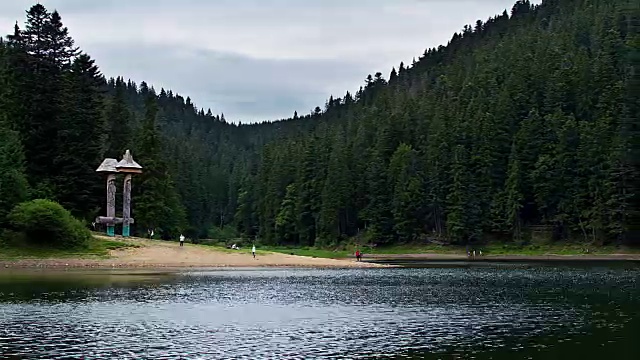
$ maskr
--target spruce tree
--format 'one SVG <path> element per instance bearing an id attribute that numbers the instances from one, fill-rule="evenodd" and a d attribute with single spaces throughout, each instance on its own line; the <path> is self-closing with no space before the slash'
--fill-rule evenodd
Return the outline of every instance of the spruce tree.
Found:
<path id="1" fill-rule="evenodd" d="M 185 213 L 167 168 L 166 161 L 163 157 L 161 149 L 162 139 L 156 123 L 158 110 L 157 102 L 155 94 L 149 90 L 146 97 L 145 106 L 145 116 L 134 153 L 137 160 L 143 167 L 143 172 L 134 183 L 135 194 L 132 200 L 132 215 L 136 221 L 136 229 L 139 234 L 145 234 L 149 229 L 153 229 L 164 238 L 177 237 L 179 232 L 184 231 L 185 223 Z"/>
<path id="2" fill-rule="evenodd" d="M 58 118 L 59 129 L 56 147 L 58 151 L 54 159 L 57 176 L 53 179 L 57 192 L 57 200 L 77 217 L 89 220 L 94 219 L 98 214 L 101 207 L 101 199 L 103 195 L 103 186 L 95 171 L 96 166 L 101 163 L 102 131 L 100 124 L 101 118 L 104 80 L 94 60 L 86 54 L 82 54 L 74 60 L 69 71 L 65 72 L 59 101 L 60 105 L 60 114 Z"/>
<path id="3" fill-rule="evenodd" d="M 106 138 L 105 145 L 104 156 L 119 159 L 123 152 L 132 145 L 132 132 L 131 127 L 132 119 L 132 115 L 126 103 L 126 86 L 123 79 L 119 77 L 115 80 L 115 93 L 108 101 L 104 115 L 104 125 Z"/>
<path id="4" fill-rule="evenodd" d="M 291 184 L 286 187 L 286 192 L 282 201 L 278 212 L 275 219 L 275 229 L 279 243 L 282 244 L 292 244 L 297 242 L 297 235 L 295 231 L 296 218 L 295 211 L 295 200 L 297 196 L 297 189 L 295 184 Z"/>
<path id="5" fill-rule="evenodd" d="M 25 51 L 21 58 L 23 62 L 19 74 L 20 78 L 19 95 L 24 104 L 18 117 L 19 129 L 23 139 L 27 163 L 27 172 L 30 182 L 34 185 L 35 197 L 57 198 L 56 182 L 51 177 L 55 177 L 59 172 L 51 160 L 59 154 L 58 143 L 58 132 L 61 128 L 59 121 L 61 111 L 59 102 L 64 82 L 63 71 L 68 68 L 76 53 L 73 43 L 57 12 L 50 14 L 42 4 L 35 4 L 27 12 L 26 29 L 14 34 L 11 39 L 15 46 L 16 51 Z"/>
<path id="6" fill-rule="evenodd" d="M 423 232 L 424 216 L 424 198 L 423 185 L 417 160 L 417 155 L 413 149 L 408 145 L 403 143 L 398 146 L 390 161 L 389 170 L 390 179 L 393 186 L 392 206 L 392 210 L 394 222 L 394 230 L 398 240 L 402 242 L 408 242 L 416 240 L 419 235 Z"/>
<path id="7" fill-rule="evenodd" d="M 15 129 L 17 125 L 13 117 L 19 105 L 18 100 L 15 96 L 17 88 L 16 74 L 12 66 L 15 60 L 12 56 L 16 53 L 5 43 L 0 40 L 0 226 L 2 226 L 6 216 L 16 204 L 28 199 L 28 184 L 25 172 L 25 161 L 23 147 L 20 139 L 20 135 Z"/>
<path id="8" fill-rule="evenodd" d="M 0 117 L 0 226 L 3 225 L 6 215 L 12 210 L 15 205 L 26 200 L 28 196 L 28 183 L 25 174 L 24 156 L 17 132 L 8 127 L 5 120 Z"/>

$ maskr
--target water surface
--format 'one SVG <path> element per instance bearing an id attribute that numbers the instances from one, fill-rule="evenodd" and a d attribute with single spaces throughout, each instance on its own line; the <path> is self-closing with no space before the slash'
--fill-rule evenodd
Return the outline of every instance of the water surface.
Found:
<path id="1" fill-rule="evenodd" d="M 0 358 L 167 359 L 171 358 L 278 359 L 346 358 L 507 359 L 601 358 L 640 359 L 640 291 L 637 281 L 640 270 L 630 267 L 485 266 L 462 267 L 326 270 L 300 269 L 259 269 L 196 271 L 176 274 L 107 272 L 0 274 Z"/>

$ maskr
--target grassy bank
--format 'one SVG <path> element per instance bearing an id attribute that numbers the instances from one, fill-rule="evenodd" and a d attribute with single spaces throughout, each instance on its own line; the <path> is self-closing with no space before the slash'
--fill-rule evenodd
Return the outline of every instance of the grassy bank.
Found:
<path id="1" fill-rule="evenodd" d="M 628 254 L 640 254 L 640 249 L 625 248 L 613 246 L 598 246 L 587 244 L 565 243 L 519 245 L 511 243 L 489 243 L 484 245 L 476 246 L 475 249 L 480 250 L 486 255 L 528 255 L 532 256 L 537 255 L 587 255 Z M 369 253 L 390 254 L 419 254 L 430 253 L 453 254 L 466 254 L 466 247 L 462 246 L 424 245 L 407 245 L 403 246 L 399 246 L 375 249 Z"/>
<path id="2" fill-rule="evenodd" d="M 346 258 L 352 255 L 352 253 L 346 250 L 342 250 L 324 249 L 308 247 L 281 247 L 273 246 L 257 245 L 256 252 L 257 255 L 266 255 L 270 253 L 280 253 L 290 255 L 304 256 L 322 258 L 335 259 Z M 208 239 L 206 240 L 201 240 L 198 244 L 193 244 L 190 246 L 198 246 L 207 248 L 224 253 L 251 254 L 251 245 L 241 245 L 239 250 L 227 248 L 224 241 L 219 241 Z"/>
<path id="3" fill-rule="evenodd" d="M 34 246 L 22 245 L 8 245 L 0 243 L 0 260 L 40 259 L 55 258 L 79 258 L 94 257 L 103 258 L 108 256 L 110 250 L 114 250 L 122 248 L 133 247 L 137 247 L 137 245 L 114 240 L 101 239 L 93 237 L 84 247 L 75 249 L 58 249 Z"/>
<path id="4" fill-rule="evenodd" d="M 251 254 L 251 245 L 241 246 L 240 249 L 231 249 L 220 243 L 213 241 L 206 241 L 195 244 L 191 244 L 191 246 L 197 246 L 206 248 L 214 250 L 219 252 L 233 254 Z M 272 250 L 275 248 L 261 246 L 257 246 L 256 255 L 266 255 L 273 252 L 276 252 L 290 254 L 284 250 L 278 251 Z M 332 258 L 329 256 L 324 256 L 324 258 Z"/>
<path id="5" fill-rule="evenodd" d="M 193 243 L 191 239 L 187 239 L 186 243 L 193 245 L 190 246 L 199 246 L 208 248 L 219 252 L 228 253 L 232 253 L 251 254 L 252 245 L 253 243 L 249 240 L 237 237 L 239 238 L 204 239 L 200 239 Z M 256 255 L 265 255 L 274 252 L 287 253 L 284 251 L 273 251 L 271 247 L 260 246 L 257 244 Z M 241 249 L 232 249 L 227 247 L 228 245 L 236 243 Z M 170 241 L 179 242 L 173 239 Z M 324 258 L 330 258 L 329 256 Z"/>
<path id="6" fill-rule="evenodd" d="M 551 255 L 598 255 L 621 254 L 640 254 L 640 248 L 629 248 L 613 246 L 598 246 L 586 244 L 559 243 L 553 244 L 541 244 L 521 245 L 506 243 L 490 243 L 475 248 L 482 251 L 484 255 L 509 255 L 528 256 Z M 364 254 L 389 255 L 412 254 L 441 254 L 466 255 L 466 246 L 460 246 L 427 244 L 406 244 L 385 247 L 361 248 Z M 324 258 L 341 258 L 352 257 L 355 250 L 342 248 L 338 249 L 324 249 L 305 247 L 296 248 L 290 247 L 260 247 L 264 250 L 281 253 Z"/>
<path id="7" fill-rule="evenodd" d="M 192 246 L 197 246 L 206 248 L 214 250 L 218 252 L 232 254 L 247 254 L 247 255 L 251 254 L 251 246 L 246 247 L 242 247 L 239 249 L 233 249 L 227 248 L 223 246 L 211 244 L 189 244 Z M 262 247 L 256 250 L 256 255 L 265 255 L 270 253 L 274 251 Z"/>

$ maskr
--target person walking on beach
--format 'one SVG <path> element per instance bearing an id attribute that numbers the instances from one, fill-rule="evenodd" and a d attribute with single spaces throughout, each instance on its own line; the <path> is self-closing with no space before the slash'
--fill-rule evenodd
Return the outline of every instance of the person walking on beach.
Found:
<path id="1" fill-rule="evenodd" d="M 179 239 L 180 243 L 180 247 L 182 247 L 184 243 L 185 237 L 181 234 Z"/>
<path id="2" fill-rule="evenodd" d="M 255 260 L 256 253 L 255 255 L 256 251 L 255 243 L 252 247 L 252 255 Z"/>
<path id="3" fill-rule="evenodd" d="M 359 250 L 356 250 L 355 254 L 356 258 L 356 261 L 360 261 L 361 257 L 361 254 Z"/>

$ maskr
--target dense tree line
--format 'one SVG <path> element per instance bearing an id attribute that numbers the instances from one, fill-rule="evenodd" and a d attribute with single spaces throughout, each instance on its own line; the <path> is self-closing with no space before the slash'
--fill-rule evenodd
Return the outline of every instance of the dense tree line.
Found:
<path id="1" fill-rule="evenodd" d="M 379 73 L 367 76 L 366 83 L 356 94 L 328 100 L 324 110 L 316 109 L 311 120 L 288 120 L 304 134 L 265 145 L 257 171 L 244 181 L 236 221 L 244 232 L 256 231 L 266 242 L 317 245 L 331 245 L 366 231 L 367 238 L 379 244 L 434 238 L 445 242 L 466 243 L 494 237 L 518 241 L 530 241 L 534 229 L 551 239 L 627 243 L 640 240 L 638 232 L 638 98 L 637 72 L 638 50 L 638 7 L 627 1 L 548 0 L 537 6 L 521 0 L 511 10 L 455 34 L 447 46 L 427 50 L 418 61 L 392 69 L 388 81 Z"/>
<path id="2" fill-rule="evenodd" d="M 39 4 L 29 8 L 24 29 L 18 26 L 0 45 L 0 220 L 17 203 L 30 198 L 53 199 L 87 222 L 104 212 L 104 183 L 94 170 L 104 157 L 120 158 L 127 148 L 146 171 L 133 179 L 133 214 L 138 235 L 152 228 L 164 237 L 175 237 L 180 230 L 193 237 L 206 237 L 210 228 L 231 226 L 246 236 L 258 236 L 264 243 L 331 246 L 356 236 L 382 245 L 430 238 L 460 244 L 494 237 L 527 242 L 535 229 L 547 230 L 552 239 L 628 243 L 638 240 L 639 116 L 637 65 L 639 58 L 638 12 L 632 1 L 546 0 L 538 6 L 519 0 L 510 11 L 455 33 L 448 45 L 428 50 L 410 65 L 401 64 L 385 79 L 381 72 L 368 76 L 359 91 L 328 99 L 323 109 L 318 106 L 308 114 L 278 121 L 244 125 L 229 124 L 223 116 L 195 107 L 190 98 L 120 78 L 105 79 L 92 59 L 76 47 L 59 15 Z"/>

